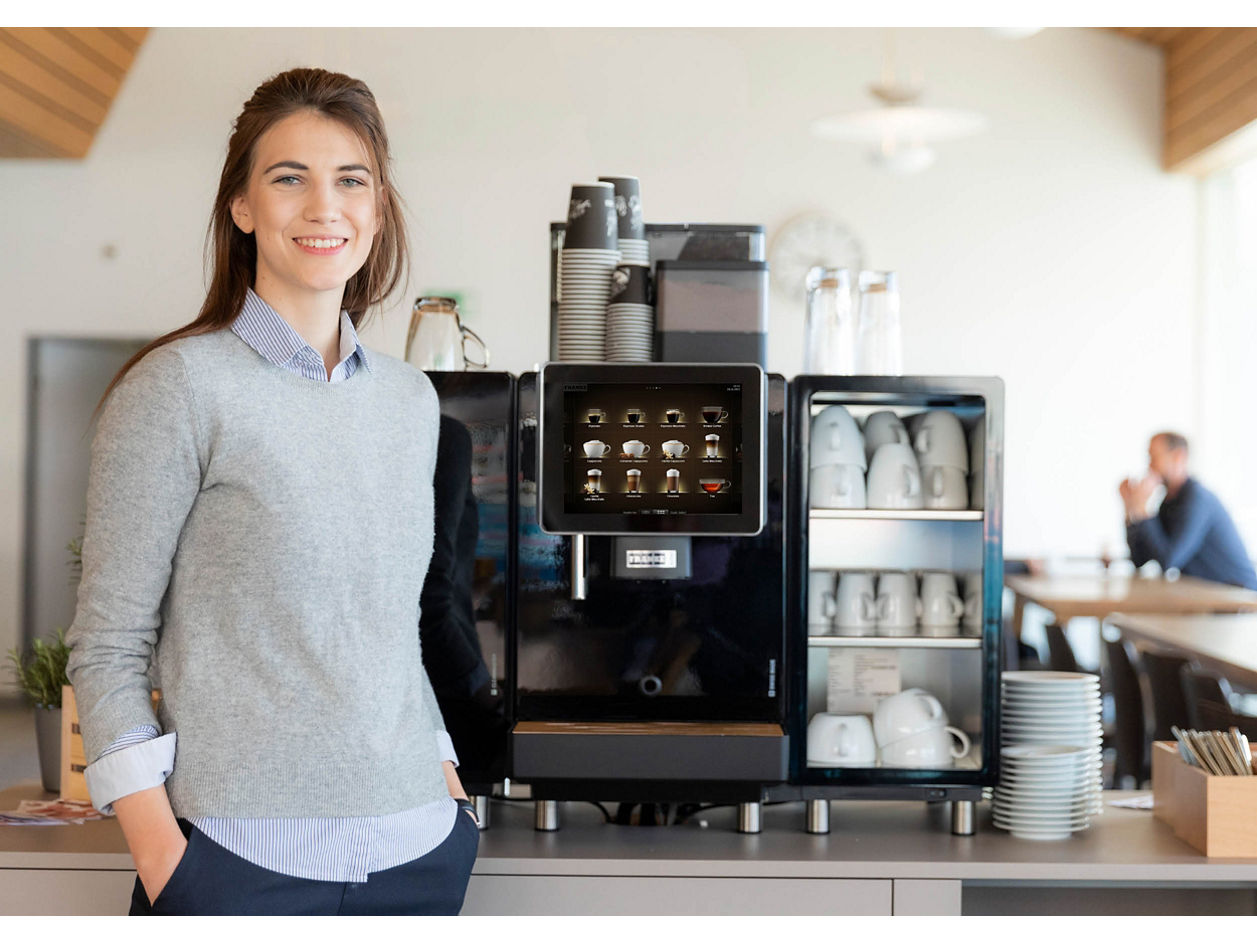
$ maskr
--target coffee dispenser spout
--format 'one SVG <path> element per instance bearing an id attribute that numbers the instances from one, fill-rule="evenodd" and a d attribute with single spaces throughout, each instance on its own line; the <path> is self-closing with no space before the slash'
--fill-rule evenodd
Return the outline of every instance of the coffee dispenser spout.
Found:
<path id="1" fill-rule="evenodd" d="M 587 596 L 586 565 L 586 536 L 582 532 L 570 535 L 570 571 L 571 599 L 577 601 L 584 601 Z"/>

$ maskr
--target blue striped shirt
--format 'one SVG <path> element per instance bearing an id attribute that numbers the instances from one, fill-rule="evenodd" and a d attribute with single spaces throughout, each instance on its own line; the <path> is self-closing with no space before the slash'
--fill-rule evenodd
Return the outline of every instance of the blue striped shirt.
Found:
<path id="1" fill-rule="evenodd" d="M 273 871 L 300 878 L 341 882 L 365 882 L 368 874 L 412 861 L 437 847 L 451 832 L 458 811 L 454 798 L 444 798 L 426 805 L 394 814 L 373 817 L 272 819 L 194 818 L 190 822 L 211 839 L 242 858 Z M 231 329 L 269 362 L 314 381 L 339 382 L 350 378 L 359 366 L 371 370 L 367 351 L 360 344 L 348 313 L 341 311 L 339 359 L 329 376 L 323 358 L 276 312 L 251 289 Z M 173 769 L 177 732 L 162 736 L 155 726 L 141 726 L 116 739 L 85 771 L 90 792 L 97 807 L 108 809 L 117 798 L 163 783 Z M 458 763 L 448 733 L 438 732 L 439 759 Z"/>

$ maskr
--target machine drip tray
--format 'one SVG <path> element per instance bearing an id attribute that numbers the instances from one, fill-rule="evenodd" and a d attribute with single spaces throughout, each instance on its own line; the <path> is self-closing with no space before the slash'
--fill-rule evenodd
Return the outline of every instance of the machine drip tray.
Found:
<path id="1" fill-rule="evenodd" d="M 769 723 L 693 722 L 628 722 L 521 721 L 512 729 L 513 777 L 521 781 L 613 779 L 669 781 L 750 782 L 766 784 L 784 782 L 788 774 L 789 738 L 780 725 Z"/>

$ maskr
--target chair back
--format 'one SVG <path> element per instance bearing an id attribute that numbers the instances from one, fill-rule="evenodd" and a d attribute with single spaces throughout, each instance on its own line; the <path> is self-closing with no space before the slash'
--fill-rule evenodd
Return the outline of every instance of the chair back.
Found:
<path id="1" fill-rule="evenodd" d="M 1051 670 L 1078 673 L 1080 669 L 1073 650 L 1063 627 L 1057 624 L 1050 624 L 1044 627 L 1049 651 L 1049 665 Z"/>
<path id="2" fill-rule="evenodd" d="M 1237 729 L 1252 742 L 1257 743 L 1257 717 L 1236 713 L 1229 708 L 1207 701 L 1201 701 L 1200 706 L 1200 725 L 1195 728 L 1201 731 L 1214 730 L 1228 731 L 1234 725 Z"/>
<path id="3" fill-rule="evenodd" d="M 1201 702 L 1208 702 L 1229 710 L 1231 691 L 1229 682 L 1220 674 L 1189 664 L 1181 670 L 1180 675 L 1189 721 L 1191 728 L 1203 729 L 1200 708 Z"/>
<path id="4" fill-rule="evenodd" d="M 1113 739 L 1116 752 L 1114 775 L 1114 787 L 1122 787 L 1127 778 L 1134 778 L 1134 788 L 1139 788 L 1150 778 L 1149 759 L 1149 740 L 1147 734 L 1143 698 L 1136 666 L 1139 659 L 1132 642 L 1122 639 L 1105 639 L 1104 646 L 1110 681 L 1114 698 L 1115 718 Z"/>
<path id="5" fill-rule="evenodd" d="M 1140 666 L 1148 682 L 1153 720 L 1153 735 L 1158 742 L 1174 739 L 1170 727 L 1191 728 L 1191 721 L 1181 679 L 1181 670 L 1190 664 L 1190 659 L 1182 656 L 1165 653 L 1149 647 L 1139 648 Z"/>

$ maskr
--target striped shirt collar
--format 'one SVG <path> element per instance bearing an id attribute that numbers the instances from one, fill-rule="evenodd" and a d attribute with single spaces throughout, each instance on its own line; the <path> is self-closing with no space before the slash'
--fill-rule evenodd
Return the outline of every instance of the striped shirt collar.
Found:
<path id="1" fill-rule="evenodd" d="M 242 309 L 232 325 L 232 330 L 266 359 L 281 368 L 292 369 L 292 361 L 303 354 L 305 359 L 322 364 L 322 356 L 301 337 L 285 319 L 249 287 Z M 348 313 L 343 309 L 340 316 L 339 347 L 339 359 L 333 370 L 344 364 L 346 374 L 351 374 L 356 364 L 345 363 L 356 355 L 359 362 L 371 372 L 371 364 L 366 350 L 361 344 Z"/>

